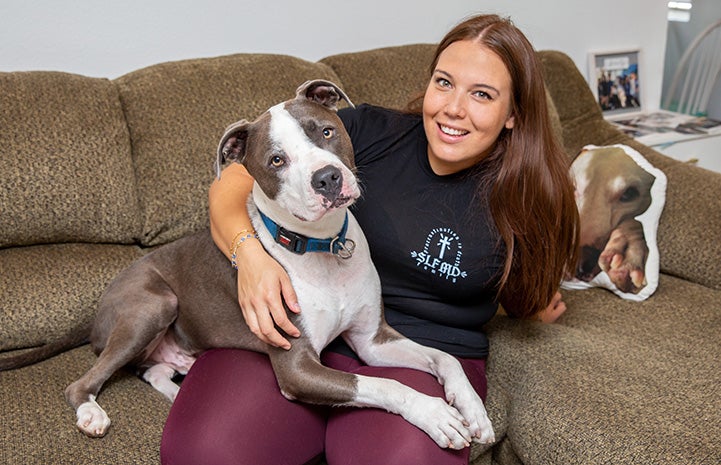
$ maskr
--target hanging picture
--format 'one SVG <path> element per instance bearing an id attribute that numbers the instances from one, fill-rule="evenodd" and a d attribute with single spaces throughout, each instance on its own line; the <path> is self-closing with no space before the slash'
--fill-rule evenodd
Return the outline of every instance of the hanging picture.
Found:
<path id="1" fill-rule="evenodd" d="M 642 81 L 643 77 L 640 72 L 639 57 L 639 49 L 626 51 L 595 53 L 591 53 L 589 57 L 589 81 L 594 94 L 605 116 L 613 116 L 633 112 L 641 112 L 643 100 L 641 96 L 643 87 Z"/>

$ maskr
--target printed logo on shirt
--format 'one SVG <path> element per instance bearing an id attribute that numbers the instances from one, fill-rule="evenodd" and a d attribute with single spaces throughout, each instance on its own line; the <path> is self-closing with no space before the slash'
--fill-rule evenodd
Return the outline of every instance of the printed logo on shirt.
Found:
<path id="1" fill-rule="evenodd" d="M 415 259 L 417 266 L 421 267 L 435 275 L 440 276 L 455 283 L 457 279 L 466 277 L 467 273 L 461 270 L 460 265 L 462 254 L 462 243 L 459 236 L 455 232 L 448 228 L 435 228 L 428 234 L 422 251 L 411 251 L 411 257 Z"/>

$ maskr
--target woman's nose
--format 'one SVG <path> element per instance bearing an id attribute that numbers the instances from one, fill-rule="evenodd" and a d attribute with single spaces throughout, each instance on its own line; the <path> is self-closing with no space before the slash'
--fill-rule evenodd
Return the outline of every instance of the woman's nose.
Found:
<path id="1" fill-rule="evenodd" d="M 464 97 L 461 93 L 457 92 L 452 92 L 448 95 L 448 99 L 446 103 L 445 111 L 449 116 L 457 118 L 461 118 L 465 116 L 465 101 Z"/>

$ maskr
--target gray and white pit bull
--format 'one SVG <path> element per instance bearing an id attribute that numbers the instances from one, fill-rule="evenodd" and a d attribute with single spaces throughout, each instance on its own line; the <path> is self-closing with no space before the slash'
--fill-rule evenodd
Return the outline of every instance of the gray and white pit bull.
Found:
<path id="1" fill-rule="evenodd" d="M 236 348 L 268 353 L 283 396 L 292 400 L 338 406 L 377 407 L 398 414 L 427 433 L 441 447 L 464 448 L 473 440 L 484 443 L 494 442 L 494 433 L 483 404 L 455 358 L 443 352 L 414 343 L 391 328 L 383 317 L 379 278 L 370 257 L 365 236 L 347 207 L 361 194 L 354 172 L 354 158 L 350 139 L 335 111 L 341 97 L 352 105 L 342 90 L 329 81 L 309 81 L 298 88 L 296 98 L 272 107 L 253 122 L 239 121 L 228 128 L 219 143 L 217 169 L 227 160 L 243 163 L 255 180 L 248 208 L 256 232 L 265 249 L 288 271 L 303 313 L 289 315 L 302 334 L 288 351 L 263 344 L 246 326 L 238 304 L 236 273 L 206 231 L 166 245 L 137 261 L 110 283 L 100 303 L 90 340 L 99 357 L 93 367 L 64 391 L 67 401 L 76 411 L 78 428 L 90 437 L 104 437 L 111 421 L 95 399 L 104 383 L 117 369 L 129 364 L 142 370 L 142 378 L 173 401 L 180 388 L 170 379 L 177 373 L 186 374 L 199 354 L 209 348 Z M 368 365 L 415 368 L 433 374 L 444 387 L 446 399 L 427 396 L 393 380 L 356 375 L 327 368 L 320 363 L 319 352 L 339 334 Z"/>

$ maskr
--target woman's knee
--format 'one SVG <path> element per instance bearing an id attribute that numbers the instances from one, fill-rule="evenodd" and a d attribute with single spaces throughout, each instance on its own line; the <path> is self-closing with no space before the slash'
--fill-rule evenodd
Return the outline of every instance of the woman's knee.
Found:
<path id="1" fill-rule="evenodd" d="M 391 463 L 395 465 L 463 465 L 468 463 L 469 449 L 457 451 L 440 448 L 427 434 L 398 415 L 392 414 L 379 409 L 349 409 L 332 410 L 326 433 L 326 454 L 329 465 L 346 464 Z M 354 373 L 394 379 L 402 383 L 428 395 L 441 397 L 445 394 L 443 388 L 433 376 L 421 371 L 402 368 L 364 367 L 354 370 Z"/>
<path id="2" fill-rule="evenodd" d="M 251 352 L 232 350 L 213 350 L 202 355 L 186 377 L 166 423 L 161 444 L 161 460 L 163 464 L 174 465 L 203 463 L 210 464 L 305 463 L 322 452 L 326 424 L 325 412 L 317 407 L 290 402 L 281 395 L 267 356 Z M 283 448 L 278 448 L 279 438 L 283 438 Z"/>
<path id="3" fill-rule="evenodd" d="M 326 457 L 329 465 L 378 464 L 409 465 L 468 465 L 470 449 L 454 450 L 441 448 L 425 433 L 399 416 L 375 409 L 343 409 L 343 411 L 331 416 L 326 433 Z"/>

